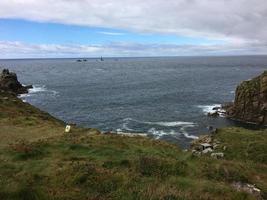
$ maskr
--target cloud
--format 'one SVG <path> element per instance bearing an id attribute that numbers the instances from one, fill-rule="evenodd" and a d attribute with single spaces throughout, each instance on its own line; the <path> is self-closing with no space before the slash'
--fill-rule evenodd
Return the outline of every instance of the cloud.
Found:
<path id="1" fill-rule="evenodd" d="M 47 44 L 31 44 L 19 42 L 5 41 L 0 41 L 0 47 L 1 51 L 0 58 L 31 58 L 64 57 L 98 57 L 103 56 L 108 57 L 139 56 L 189 56 L 196 55 L 194 56 L 205 55 L 233 55 L 256 54 L 260 55 L 263 54 L 267 54 L 267 44 L 259 43 L 244 43 L 236 45 L 228 44 L 222 44 L 218 45 L 214 44 L 208 45 L 186 45 L 164 44 L 152 44 L 130 43 L 113 43 L 98 45 L 69 45 Z"/>
<path id="2" fill-rule="evenodd" d="M 187 45 L 159 44 L 157 40 L 152 44 L 122 43 L 112 43 L 100 45 L 69 45 L 45 44 L 39 45 L 8 41 L 1 41 L 1 57 L 19 56 L 35 57 L 54 56 L 60 57 L 65 56 L 83 55 L 88 56 L 129 56 L 184 55 L 245 54 L 266 54 L 267 48 L 267 4 L 265 0 L 167 0 L 74 0 L 0 0 L 0 18 L 4 18 L 23 19 L 40 22 L 46 22 L 97 27 L 103 27 L 142 33 L 155 33 L 172 35 L 211 39 L 217 41 L 223 41 L 219 44 Z M 119 32 L 98 32 L 101 34 L 117 36 L 124 34 Z"/>
<path id="3" fill-rule="evenodd" d="M 108 32 L 100 31 L 102 32 L 98 32 L 98 33 L 106 35 L 117 36 L 126 35 L 124 33 L 118 32 Z"/>
<path id="4" fill-rule="evenodd" d="M 266 24 L 267 18 L 267 5 L 266 0 L 203 0 L 128 0 L 55 0 L 0 0 L 0 18 L 21 18 L 29 20 L 45 22 L 54 22 L 58 23 L 91 26 L 116 28 L 147 33 L 152 33 L 173 34 L 187 36 L 192 36 L 221 39 L 229 42 L 248 41 L 258 42 L 257 41 L 267 40 L 267 28 Z"/>

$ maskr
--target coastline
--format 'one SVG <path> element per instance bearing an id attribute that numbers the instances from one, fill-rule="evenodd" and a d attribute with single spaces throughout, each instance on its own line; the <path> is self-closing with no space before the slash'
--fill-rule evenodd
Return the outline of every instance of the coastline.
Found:
<path id="1" fill-rule="evenodd" d="M 231 127 L 214 130 L 210 136 L 202 136 L 192 145 L 191 149 L 183 150 L 176 145 L 161 140 L 157 140 L 141 135 L 102 133 L 98 130 L 93 128 L 87 128 L 71 125 L 70 130 L 66 132 L 66 123 L 35 107 L 17 97 L 16 94 L 0 90 L 0 199 L 21 200 L 21 196 L 26 199 L 73 199 L 77 200 L 90 199 L 134 199 L 138 196 L 139 199 L 167 199 L 171 198 L 182 199 L 233 199 L 265 199 L 267 194 L 267 158 L 266 153 L 267 129 L 254 131 L 236 127 Z"/>

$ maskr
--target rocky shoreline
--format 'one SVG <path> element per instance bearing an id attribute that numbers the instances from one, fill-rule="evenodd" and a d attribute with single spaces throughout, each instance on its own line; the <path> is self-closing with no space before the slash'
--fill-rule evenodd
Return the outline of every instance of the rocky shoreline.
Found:
<path id="1" fill-rule="evenodd" d="M 150 179 L 154 178 L 153 182 L 159 180 L 158 173 L 164 177 L 169 176 L 178 181 L 182 179 L 188 180 L 201 189 L 194 197 L 205 194 L 212 199 L 220 198 L 222 193 L 230 197 L 226 199 L 235 199 L 236 195 L 247 195 L 255 199 L 265 199 L 267 193 L 265 189 L 264 172 L 257 172 L 258 166 L 265 167 L 266 160 L 265 158 L 266 132 L 255 132 L 235 127 L 222 129 L 210 128 L 210 135 L 201 135 L 198 140 L 193 140 L 190 149 L 182 151 L 176 146 L 157 140 L 151 139 L 142 133 L 127 133 L 101 132 L 95 129 L 78 127 L 74 124 L 67 124 L 34 107 L 27 103 L 22 102 L 18 97 L 18 91 L 27 91 L 26 88 L 8 91 L 8 87 L 0 89 L 0 120 L 1 126 L 0 135 L 2 139 L 2 147 L 8 152 L 0 163 L 6 163 L 14 169 L 19 164 L 23 163 L 24 167 L 20 167 L 21 171 L 12 173 L 16 174 L 15 180 L 1 168 L 0 175 L 10 182 L 22 182 L 26 179 L 36 187 L 43 191 L 54 189 L 53 193 L 43 192 L 48 196 L 58 195 L 59 199 L 66 194 L 73 198 L 76 194 L 69 192 L 73 190 L 73 179 L 79 194 L 92 186 L 86 184 L 93 184 L 100 185 L 100 191 L 98 195 L 106 198 L 101 189 L 107 187 L 101 183 L 117 180 L 116 174 L 122 174 L 129 183 L 118 182 L 118 188 L 131 184 L 137 180 L 131 177 L 140 177 L 138 184 L 143 183 L 149 174 Z M 41 182 L 32 178 L 32 162 L 38 158 L 37 166 L 36 177 L 44 177 Z M 192 185 L 188 185 L 184 191 L 178 185 L 176 190 L 185 194 L 190 190 L 190 198 L 196 192 Z M 5 70 L 5 74 L 10 74 L 15 84 L 21 88 L 15 74 Z M 201 192 L 207 189 L 206 184 L 211 188 L 217 188 L 214 193 L 212 189 L 207 193 Z M 8 186 L 4 191 L 7 196 L 12 196 L 14 192 L 9 192 Z M 213 112 L 223 112 L 220 107 L 216 107 Z M 15 161 L 17 157 L 22 155 L 25 160 Z M 90 181 L 91 173 L 97 178 Z M 199 180 L 205 181 L 205 185 L 199 184 Z M 165 186 L 175 185 L 171 181 Z M 161 184 L 170 179 L 160 180 Z M 32 192 L 30 184 L 26 186 Z M 261 178 L 254 179 L 256 171 L 256 176 Z M 56 193 L 62 190 L 65 193 Z M 170 191 L 165 191 L 166 196 Z M 83 178 L 77 179 L 78 175 Z M 2 193 L 0 188 L 0 198 Z M 128 193 L 128 189 L 123 189 Z M 112 194 L 113 190 L 107 194 Z M 51 169 L 47 170 L 48 165 Z M 67 191 L 64 190 L 67 186 Z"/>
<path id="2" fill-rule="evenodd" d="M 235 99 L 233 103 L 229 103 L 224 105 L 223 107 L 226 111 L 226 116 L 227 118 L 243 122 L 248 123 L 265 126 L 267 125 L 267 70 L 260 75 L 250 80 L 244 81 L 241 84 L 237 86 L 235 94 Z"/>
<path id="3" fill-rule="evenodd" d="M 0 75 L 0 90 L 7 91 L 7 92 L 11 92 L 17 95 L 22 94 L 28 93 L 28 90 L 34 87 L 31 85 L 24 86 L 18 81 L 17 76 L 15 73 L 11 72 L 7 69 L 3 69 Z"/>

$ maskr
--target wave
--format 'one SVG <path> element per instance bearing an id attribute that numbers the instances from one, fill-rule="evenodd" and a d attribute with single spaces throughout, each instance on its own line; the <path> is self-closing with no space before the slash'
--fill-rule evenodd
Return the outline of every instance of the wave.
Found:
<path id="1" fill-rule="evenodd" d="M 128 122 L 124 122 L 126 123 L 123 123 L 122 128 L 124 130 L 131 131 L 135 131 L 135 130 L 128 127 Z"/>
<path id="2" fill-rule="evenodd" d="M 33 88 L 30 88 L 28 91 L 28 93 L 19 95 L 19 97 L 23 99 L 24 103 L 26 100 L 24 99 L 38 93 L 48 93 L 53 95 L 57 95 L 59 93 L 56 91 L 52 90 L 48 90 L 45 85 L 33 85 Z"/>
<path id="3" fill-rule="evenodd" d="M 33 85 L 33 88 L 30 88 L 29 91 L 30 94 L 35 93 L 46 92 L 47 90 L 45 85 Z"/>
<path id="4" fill-rule="evenodd" d="M 185 131 L 184 130 L 184 129 L 179 131 L 171 130 L 170 131 L 158 130 L 156 128 L 152 128 L 148 130 L 148 134 L 149 133 L 156 137 L 156 139 L 160 139 L 162 137 L 167 135 L 178 136 L 178 138 L 181 134 L 182 135 L 187 138 L 190 139 L 197 139 L 200 137 L 193 135 L 191 135 Z"/>
<path id="5" fill-rule="evenodd" d="M 188 134 L 185 130 L 186 127 L 182 127 L 181 129 L 180 127 L 180 130 L 183 136 L 190 139 L 199 139 L 199 137 L 197 136 Z"/>
<path id="6" fill-rule="evenodd" d="M 128 127 L 128 123 L 130 123 L 130 121 L 143 124 L 151 125 L 151 126 L 155 125 L 165 127 L 169 127 L 178 128 L 178 130 L 174 130 L 172 129 L 170 130 L 158 129 L 154 127 L 151 127 L 149 130 L 145 131 L 149 134 L 154 136 L 156 140 L 157 139 L 160 139 L 161 137 L 170 135 L 175 137 L 179 137 L 182 135 L 187 138 L 192 139 L 198 139 L 198 137 L 194 135 L 191 135 L 186 132 L 186 128 L 191 128 L 197 126 L 197 124 L 193 122 L 176 121 L 168 122 L 163 122 L 165 121 L 159 122 L 154 122 L 142 121 L 130 118 L 127 118 L 123 119 L 124 122 L 121 129 L 117 129 L 117 132 L 122 132 L 122 130 L 130 131 L 134 132 L 137 130 L 134 130 Z"/>
<path id="7" fill-rule="evenodd" d="M 182 133 L 186 138 L 193 139 L 199 139 L 199 137 L 194 135 L 190 135 L 187 133 Z"/>
<path id="8" fill-rule="evenodd" d="M 214 112 L 213 108 L 217 107 L 221 107 L 221 104 L 213 104 L 211 105 L 198 105 L 197 107 L 202 109 L 202 111 L 206 114 Z"/>
<path id="9" fill-rule="evenodd" d="M 153 122 L 141 121 L 130 118 L 126 118 L 122 121 L 133 121 L 139 123 L 151 125 L 155 125 L 169 127 L 178 127 L 182 126 L 193 127 L 197 125 L 196 123 L 192 122 L 177 121 L 167 122 Z"/>
<path id="10" fill-rule="evenodd" d="M 172 121 L 174 122 L 145 122 L 145 124 L 157 125 L 161 126 L 170 127 L 177 127 L 181 126 L 194 127 L 196 124 L 192 122 L 176 121 Z"/>
<path id="11" fill-rule="evenodd" d="M 155 135 L 157 140 L 158 139 L 162 137 L 162 136 L 169 135 L 175 135 L 178 133 L 173 130 L 167 131 L 162 130 L 158 130 L 155 128 L 150 128 L 147 132 L 153 135 L 154 137 Z"/>

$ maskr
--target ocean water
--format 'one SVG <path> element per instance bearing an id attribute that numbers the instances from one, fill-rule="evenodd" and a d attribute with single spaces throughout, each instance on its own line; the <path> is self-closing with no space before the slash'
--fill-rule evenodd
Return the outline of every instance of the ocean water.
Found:
<path id="1" fill-rule="evenodd" d="M 235 88 L 242 80 L 246 80 L 258 75 L 267 69 L 267 56 L 237 56 L 233 57 L 181 57 L 159 58 L 107 58 L 102 62 L 98 59 L 90 59 L 86 62 L 76 62 L 76 59 L 48 59 L 0 60 L 0 68 L 7 68 L 16 72 L 22 84 L 33 84 L 34 88 L 26 95 L 21 95 L 22 99 L 38 107 L 67 122 L 76 123 L 83 126 L 98 128 L 103 131 L 110 131 L 140 133 L 146 133 L 153 138 L 166 140 L 184 147 L 188 146 L 191 140 L 208 131 L 208 126 L 221 127 L 236 125 L 236 123 L 222 117 L 216 118 L 210 118 L 205 115 L 215 106 L 233 100 Z"/>

